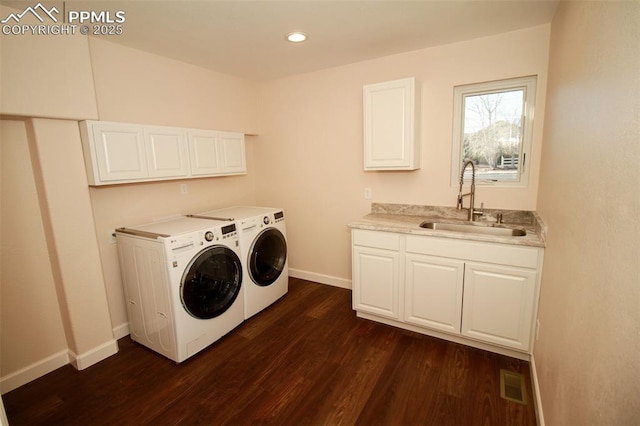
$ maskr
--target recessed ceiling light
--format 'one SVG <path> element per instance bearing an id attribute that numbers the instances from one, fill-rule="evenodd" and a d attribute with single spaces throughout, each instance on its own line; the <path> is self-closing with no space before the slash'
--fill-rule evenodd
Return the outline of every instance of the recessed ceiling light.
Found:
<path id="1" fill-rule="evenodd" d="M 288 41 L 295 43 L 297 43 L 305 41 L 307 37 L 306 35 L 300 32 L 293 32 L 289 34 L 286 37 Z"/>

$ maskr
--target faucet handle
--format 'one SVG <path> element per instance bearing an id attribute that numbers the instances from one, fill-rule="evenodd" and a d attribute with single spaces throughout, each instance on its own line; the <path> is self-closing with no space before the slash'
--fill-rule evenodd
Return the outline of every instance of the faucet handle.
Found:
<path id="1" fill-rule="evenodd" d="M 473 209 L 472 214 L 473 221 L 479 220 L 478 219 L 479 217 L 484 215 L 484 203 L 481 203 L 481 205 L 480 209 Z"/>

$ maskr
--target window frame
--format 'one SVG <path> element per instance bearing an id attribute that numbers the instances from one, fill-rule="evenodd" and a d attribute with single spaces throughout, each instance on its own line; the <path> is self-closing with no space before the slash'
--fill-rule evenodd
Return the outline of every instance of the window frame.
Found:
<path id="1" fill-rule="evenodd" d="M 454 86 L 453 130 L 451 162 L 451 186 L 455 187 L 459 185 L 461 168 L 464 162 L 463 153 L 464 125 L 464 114 L 463 107 L 465 97 L 469 96 L 495 93 L 518 90 L 523 90 L 522 140 L 518 158 L 517 181 L 494 181 L 484 180 L 476 176 L 476 184 L 498 187 L 527 187 L 529 182 L 529 174 L 533 141 L 534 116 L 537 85 L 537 75 L 513 78 L 501 80 Z M 465 182 L 470 181 L 465 173 Z"/>

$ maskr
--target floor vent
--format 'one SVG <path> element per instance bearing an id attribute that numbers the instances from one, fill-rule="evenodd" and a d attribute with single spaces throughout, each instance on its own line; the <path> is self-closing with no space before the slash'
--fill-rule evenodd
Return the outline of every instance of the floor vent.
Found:
<path id="1" fill-rule="evenodd" d="M 524 375 L 501 369 L 500 372 L 500 387 L 501 397 L 507 400 L 521 404 L 526 405 L 526 393 Z"/>

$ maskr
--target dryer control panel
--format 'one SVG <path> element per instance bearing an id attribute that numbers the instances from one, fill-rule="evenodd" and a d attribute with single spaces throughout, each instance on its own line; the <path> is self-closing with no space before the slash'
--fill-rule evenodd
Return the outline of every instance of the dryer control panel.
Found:
<path id="1" fill-rule="evenodd" d="M 215 227 L 202 231 L 189 234 L 169 237 L 168 242 L 168 246 L 172 255 L 177 255 L 196 248 L 201 248 L 202 246 L 218 242 L 235 238 L 238 239 L 238 233 L 235 223 L 223 226 Z"/>
<path id="2" fill-rule="evenodd" d="M 284 215 L 283 211 L 279 211 L 272 214 L 271 213 L 263 216 L 262 221 L 262 223 L 266 226 L 272 224 L 278 223 L 284 221 Z"/>

